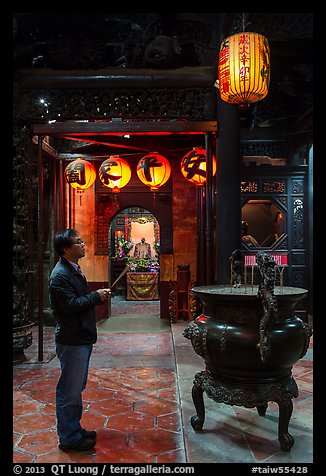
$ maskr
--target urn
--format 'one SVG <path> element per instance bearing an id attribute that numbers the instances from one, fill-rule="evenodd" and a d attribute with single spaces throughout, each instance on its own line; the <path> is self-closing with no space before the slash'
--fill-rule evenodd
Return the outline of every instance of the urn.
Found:
<path id="1" fill-rule="evenodd" d="M 184 332 L 185 337 L 190 338 L 195 352 L 205 360 L 206 370 L 214 378 L 224 378 L 235 383 L 242 382 L 258 383 L 267 381 L 275 382 L 291 374 L 292 366 L 305 355 L 308 348 L 311 333 L 308 325 L 295 315 L 295 305 L 308 294 L 306 289 L 291 287 L 275 287 L 274 292 L 278 306 L 278 316 L 268 328 L 268 346 L 260 341 L 261 332 L 260 323 L 264 312 L 261 301 L 258 296 L 257 287 L 247 289 L 241 288 L 234 288 L 216 285 L 195 287 L 190 291 L 202 302 L 203 312 L 191 322 Z"/>
<path id="2" fill-rule="evenodd" d="M 306 289 L 285 286 L 273 287 L 270 293 L 261 292 L 260 287 L 237 287 L 218 285 L 192 287 L 191 291 L 202 303 L 202 313 L 189 323 L 184 332 L 184 336 L 191 340 L 193 350 L 205 360 L 205 371 L 196 374 L 193 389 L 193 400 L 198 414 L 192 418 L 191 423 L 195 431 L 201 430 L 204 420 L 204 407 L 202 393 L 206 392 L 207 396 L 220 403 L 250 407 L 256 407 L 259 415 L 264 415 L 270 401 L 275 401 L 279 407 L 279 440 L 282 450 L 289 451 L 295 441 L 288 431 L 288 425 L 293 409 L 292 398 L 298 396 L 298 389 L 292 374 L 292 366 L 307 353 L 311 332 L 310 327 L 296 315 L 296 304 L 308 294 Z"/>

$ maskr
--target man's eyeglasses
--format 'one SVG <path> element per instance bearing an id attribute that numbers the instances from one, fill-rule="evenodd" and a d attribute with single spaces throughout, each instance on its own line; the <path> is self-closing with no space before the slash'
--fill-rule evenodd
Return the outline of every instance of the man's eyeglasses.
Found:
<path id="1" fill-rule="evenodd" d="M 81 239 L 77 239 L 75 243 L 71 243 L 74 245 L 80 245 L 84 243 L 85 242 Z"/>

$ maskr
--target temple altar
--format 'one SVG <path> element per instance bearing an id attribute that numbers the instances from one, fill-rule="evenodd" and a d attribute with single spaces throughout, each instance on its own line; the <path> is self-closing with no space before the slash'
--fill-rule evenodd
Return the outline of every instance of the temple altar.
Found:
<path id="1" fill-rule="evenodd" d="M 127 300 L 155 300 L 159 299 L 158 286 L 158 280 L 159 272 L 130 272 L 126 274 L 127 288 Z"/>

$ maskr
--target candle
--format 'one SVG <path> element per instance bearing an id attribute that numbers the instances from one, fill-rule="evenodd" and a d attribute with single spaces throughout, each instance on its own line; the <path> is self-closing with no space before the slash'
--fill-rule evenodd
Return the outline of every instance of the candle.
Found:
<path id="1" fill-rule="evenodd" d="M 254 266 L 252 266 L 251 276 L 251 280 L 252 290 L 253 292 L 254 278 Z"/>

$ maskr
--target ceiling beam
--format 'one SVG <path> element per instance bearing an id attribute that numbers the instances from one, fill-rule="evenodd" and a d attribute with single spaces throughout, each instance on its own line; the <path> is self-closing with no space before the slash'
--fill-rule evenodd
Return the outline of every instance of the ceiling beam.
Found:
<path id="1" fill-rule="evenodd" d="M 159 121 L 155 120 L 141 121 L 131 121 L 113 120 L 105 122 L 81 122 L 75 121 L 57 122 L 42 124 L 33 124 L 33 133 L 45 135 L 77 134 L 81 136 L 91 134 L 106 134 L 106 135 L 118 133 L 159 133 L 173 134 L 180 133 L 194 133 L 217 132 L 217 121 L 191 121 L 165 120 Z"/>

